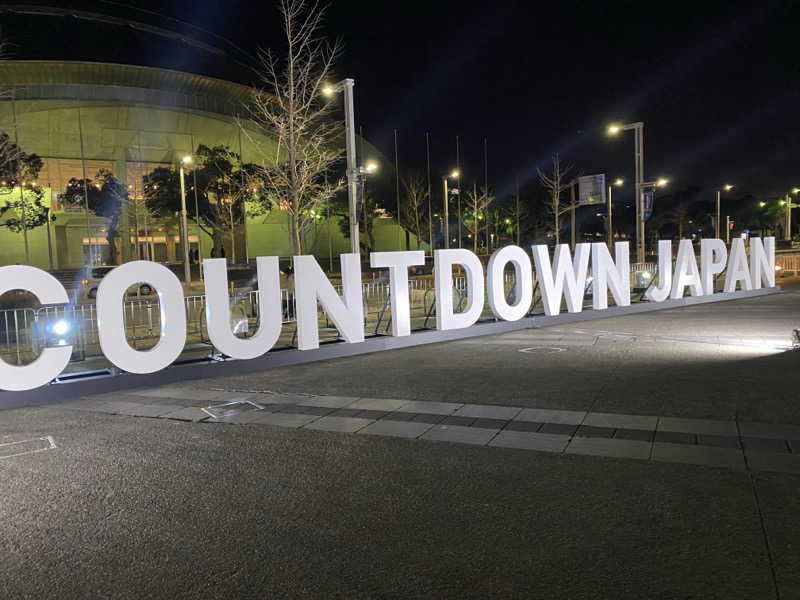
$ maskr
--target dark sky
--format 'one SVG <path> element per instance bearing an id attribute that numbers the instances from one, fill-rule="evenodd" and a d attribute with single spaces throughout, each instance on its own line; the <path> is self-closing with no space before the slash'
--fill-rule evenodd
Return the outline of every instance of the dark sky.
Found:
<path id="1" fill-rule="evenodd" d="M 800 183 L 800 6 L 792 2 L 496 2 L 346 2 L 339 0 L 330 5 L 326 33 L 343 38 L 345 50 L 338 73 L 356 79 L 356 119 L 369 139 L 393 159 L 393 130 L 398 129 L 401 172 L 425 170 L 425 131 L 430 132 L 434 182 L 455 165 L 455 137 L 460 136 L 463 183 L 483 182 L 483 140 L 487 137 L 489 182 L 501 196 L 512 191 L 517 176 L 524 185 L 555 151 L 579 171 L 633 179 L 633 137 L 630 132 L 612 140 L 603 134 L 609 121 L 645 121 L 645 175 L 649 179 L 667 175 L 676 189 L 699 184 L 712 196 L 717 185 L 731 181 L 739 194 L 777 195 Z M 152 10 L 151 14 L 96 1 L 69 3 L 88 10 L 119 14 L 187 33 L 237 54 L 220 36 L 252 55 L 258 47 L 281 47 L 279 15 L 269 0 L 253 2 L 211 0 L 140 2 L 135 5 Z M 77 52 L 93 52 L 108 60 L 124 60 L 131 47 L 121 48 L 118 36 L 60 45 L 51 29 L 47 43 L 38 43 L 5 26 L 4 32 L 32 57 L 74 57 Z M 213 60 L 200 51 L 176 44 L 168 50 L 155 42 L 126 60 L 219 75 Z M 192 30 L 168 17 L 178 18 L 208 32 Z"/>

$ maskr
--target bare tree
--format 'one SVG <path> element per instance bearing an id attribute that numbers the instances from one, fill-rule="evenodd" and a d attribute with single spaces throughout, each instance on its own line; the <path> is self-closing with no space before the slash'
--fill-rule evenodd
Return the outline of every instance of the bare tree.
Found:
<path id="1" fill-rule="evenodd" d="M 403 179 L 403 185 L 405 192 L 405 201 L 404 220 L 408 229 L 415 235 L 417 248 L 419 249 L 421 240 L 423 237 L 423 231 L 428 230 L 427 223 L 428 216 L 426 207 L 428 196 L 427 185 L 424 178 L 421 175 L 417 174 Z"/>
<path id="2" fill-rule="evenodd" d="M 333 74 L 334 64 L 341 52 L 341 41 L 330 44 L 321 37 L 325 8 L 317 3 L 307 4 L 301 0 L 281 0 L 280 5 L 286 44 L 286 56 L 278 59 L 271 51 L 260 53 L 262 89 L 255 90 L 247 106 L 252 121 L 277 147 L 267 147 L 254 138 L 241 123 L 242 131 L 257 147 L 263 159 L 258 170 L 266 196 L 289 214 L 289 228 L 294 254 L 302 254 L 303 233 L 313 224 L 319 208 L 344 186 L 344 180 L 328 176 L 342 155 L 341 124 L 330 119 L 331 100 L 323 97 L 323 89 Z"/>
<path id="3" fill-rule="evenodd" d="M 473 252 L 477 254 L 478 235 L 484 221 L 486 221 L 486 214 L 487 210 L 494 198 L 488 194 L 485 187 L 479 194 L 475 183 L 472 191 L 467 193 L 468 201 L 468 209 L 471 213 L 468 218 L 464 220 L 464 224 L 470 233 L 473 240 Z"/>
<path id="4" fill-rule="evenodd" d="M 561 193 L 570 187 L 570 182 L 566 180 L 568 175 L 572 170 L 572 166 L 566 166 L 562 170 L 558 153 L 552 155 L 552 173 L 548 174 L 537 167 L 537 170 L 540 181 L 547 190 L 550 197 L 550 202 L 548 206 L 548 212 L 554 217 L 554 232 L 556 245 L 559 245 L 559 215 L 569 207 L 565 208 L 561 201 Z"/>

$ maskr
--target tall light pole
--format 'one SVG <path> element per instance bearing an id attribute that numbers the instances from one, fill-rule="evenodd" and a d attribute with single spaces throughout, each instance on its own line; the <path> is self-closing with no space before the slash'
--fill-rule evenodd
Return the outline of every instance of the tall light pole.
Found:
<path id="1" fill-rule="evenodd" d="M 184 165 L 191 165 L 192 159 L 190 155 L 185 155 L 182 159 L 179 165 L 180 186 L 181 200 L 181 231 L 184 266 L 184 280 L 187 285 L 191 283 L 191 278 L 189 258 L 189 247 L 186 201 L 185 196 Z"/>
<path id="2" fill-rule="evenodd" d="M 734 186 L 730 184 L 725 184 L 722 188 L 716 190 L 716 211 L 715 234 L 715 238 L 720 240 L 720 235 L 721 213 L 720 209 L 721 193 L 723 190 L 727 192 L 731 190 Z"/>
<path id="3" fill-rule="evenodd" d="M 635 181 L 636 231 L 637 262 L 644 262 L 644 229 L 643 206 L 643 181 L 644 177 L 643 160 L 643 122 L 636 122 L 632 123 L 619 125 L 614 124 L 609 126 L 607 131 L 611 135 L 615 135 L 621 131 L 634 130 L 634 135 Z"/>
<path id="4" fill-rule="evenodd" d="M 786 211 L 785 212 L 785 226 L 784 241 L 791 241 L 791 209 L 800 206 L 792 202 L 792 199 L 788 193 L 785 202 Z M 791 190 L 791 194 L 795 195 L 800 193 L 800 188 L 795 187 Z"/>
<path id="5" fill-rule="evenodd" d="M 456 179 L 460 176 L 459 171 L 455 170 L 450 173 L 450 175 L 443 176 L 443 201 L 444 223 L 443 233 L 444 241 L 444 248 L 449 249 L 449 219 L 448 176 Z"/>
<path id="6" fill-rule="evenodd" d="M 323 94 L 328 95 L 338 92 L 344 92 L 345 129 L 348 193 L 351 253 L 360 253 L 359 232 L 357 220 L 357 201 L 359 170 L 356 165 L 355 131 L 354 118 L 354 101 L 353 96 L 354 80 L 349 77 L 332 86 L 327 86 L 322 89 Z"/>
<path id="7" fill-rule="evenodd" d="M 607 216 L 606 220 L 607 232 L 607 243 L 609 250 L 611 250 L 613 241 L 612 214 L 612 185 L 618 187 L 622 186 L 624 184 L 624 180 L 618 177 L 613 183 L 608 185 L 607 194 Z"/>

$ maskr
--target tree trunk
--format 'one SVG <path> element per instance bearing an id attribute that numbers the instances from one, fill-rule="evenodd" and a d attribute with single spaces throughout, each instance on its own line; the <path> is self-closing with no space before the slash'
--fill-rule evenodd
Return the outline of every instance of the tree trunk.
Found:
<path id="1" fill-rule="evenodd" d="M 555 228 L 554 232 L 555 240 L 555 245 L 558 245 L 560 240 L 559 231 L 559 225 L 558 208 L 556 205 L 556 208 L 554 218 Z"/>
<path id="2" fill-rule="evenodd" d="M 295 256 L 301 254 L 300 247 L 300 238 L 296 219 L 294 215 L 290 213 L 289 217 L 290 237 L 292 244 L 292 251 Z"/>

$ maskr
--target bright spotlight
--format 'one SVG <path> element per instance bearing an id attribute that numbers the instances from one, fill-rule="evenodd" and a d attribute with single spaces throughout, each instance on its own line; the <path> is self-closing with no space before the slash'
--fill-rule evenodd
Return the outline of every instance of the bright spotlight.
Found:
<path id="1" fill-rule="evenodd" d="M 66 334 L 69 329 L 69 324 L 66 320 L 62 319 L 55 322 L 52 327 L 53 332 L 58 336 L 62 336 Z"/>
<path id="2" fill-rule="evenodd" d="M 378 167 L 377 163 L 373 161 L 369 161 L 365 166 L 365 170 L 370 173 L 374 172 Z"/>
<path id="3" fill-rule="evenodd" d="M 450 175 L 451 178 L 455 178 L 459 177 L 459 173 L 460 174 L 458 170 L 453 170 Z"/>
<path id="4" fill-rule="evenodd" d="M 185 164 L 189 164 L 192 162 L 192 158 L 190 155 L 186 155 L 182 157 L 182 162 Z"/>
<path id="5" fill-rule="evenodd" d="M 614 181 L 614 185 L 617 186 L 621 186 L 624 184 L 624 180 L 622 178 L 618 178 Z"/>
<path id="6" fill-rule="evenodd" d="M 607 130 L 608 134 L 613 135 L 619 133 L 620 129 L 621 129 L 619 125 L 615 125 L 613 124 L 609 126 L 608 126 Z"/>
<path id="7" fill-rule="evenodd" d="M 329 96 L 333 94 L 334 93 L 334 89 L 329 85 L 326 86 L 322 88 L 322 93 L 327 96 Z"/>
<path id="8" fill-rule="evenodd" d="M 659 178 L 656 183 L 657 186 L 662 187 L 666 185 L 667 185 L 668 181 L 666 178 Z"/>

